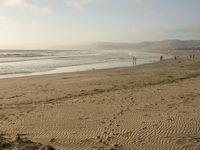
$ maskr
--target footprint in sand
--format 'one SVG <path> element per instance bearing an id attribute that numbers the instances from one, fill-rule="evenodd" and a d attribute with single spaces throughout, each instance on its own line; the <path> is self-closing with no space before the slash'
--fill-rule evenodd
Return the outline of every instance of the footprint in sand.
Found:
<path id="1" fill-rule="evenodd" d="M 181 145 L 186 149 L 195 149 L 193 148 L 198 149 L 200 148 L 200 136 L 188 136 L 186 137 L 182 137 L 175 139 L 175 142 L 180 145 Z"/>

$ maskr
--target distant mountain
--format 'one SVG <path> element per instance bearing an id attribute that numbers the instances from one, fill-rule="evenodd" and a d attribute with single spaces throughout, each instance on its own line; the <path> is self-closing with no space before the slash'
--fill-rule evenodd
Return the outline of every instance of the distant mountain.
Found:
<path id="1" fill-rule="evenodd" d="M 144 50 L 166 50 L 181 49 L 185 49 L 193 47 L 200 47 L 200 40 L 164 40 L 162 41 L 154 41 L 150 42 L 132 43 L 123 43 L 105 42 L 100 42 L 94 43 L 85 47 L 85 48 L 96 49 L 112 50 L 113 49 L 118 50 L 123 49 L 127 49 Z"/>

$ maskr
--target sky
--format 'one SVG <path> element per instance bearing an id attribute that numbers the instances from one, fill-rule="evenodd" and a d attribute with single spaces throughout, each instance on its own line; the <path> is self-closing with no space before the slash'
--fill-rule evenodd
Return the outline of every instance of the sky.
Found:
<path id="1" fill-rule="evenodd" d="M 20 48 L 35 49 L 33 48 L 42 49 L 46 48 L 51 49 L 62 48 L 79 45 L 84 45 L 95 42 L 132 42 L 151 41 L 169 39 L 179 39 L 186 40 L 195 39 L 200 40 L 200 0 L 0 0 L 0 49 L 12 48 L 10 49 Z"/>

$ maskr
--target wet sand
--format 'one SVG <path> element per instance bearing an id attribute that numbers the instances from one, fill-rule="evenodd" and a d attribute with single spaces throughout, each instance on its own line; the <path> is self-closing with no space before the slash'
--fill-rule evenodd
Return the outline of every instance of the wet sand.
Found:
<path id="1" fill-rule="evenodd" d="M 6 79 L 0 79 L 0 133 L 8 135 L 10 137 L 14 137 L 18 134 L 33 141 L 52 146 L 59 150 L 88 150 L 92 149 L 125 150 L 149 150 L 187 149 L 191 150 L 200 149 L 200 55 L 193 59 L 182 56 L 177 60 L 167 60 L 160 62 L 133 67 L 118 68 L 72 73 L 68 73 Z"/>

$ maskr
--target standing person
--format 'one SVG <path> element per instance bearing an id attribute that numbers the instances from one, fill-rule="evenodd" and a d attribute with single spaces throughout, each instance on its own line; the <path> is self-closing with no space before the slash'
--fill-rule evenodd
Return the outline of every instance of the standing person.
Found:
<path id="1" fill-rule="evenodd" d="M 160 61 L 162 61 L 163 60 L 163 56 L 160 56 Z"/>
<path id="2" fill-rule="evenodd" d="M 133 56 L 133 65 L 136 65 L 136 58 L 137 57 Z"/>
<path id="3" fill-rule="evenodd" d="M 137 58 L 135 56 L 135 66 L 136 64 Z"/>

